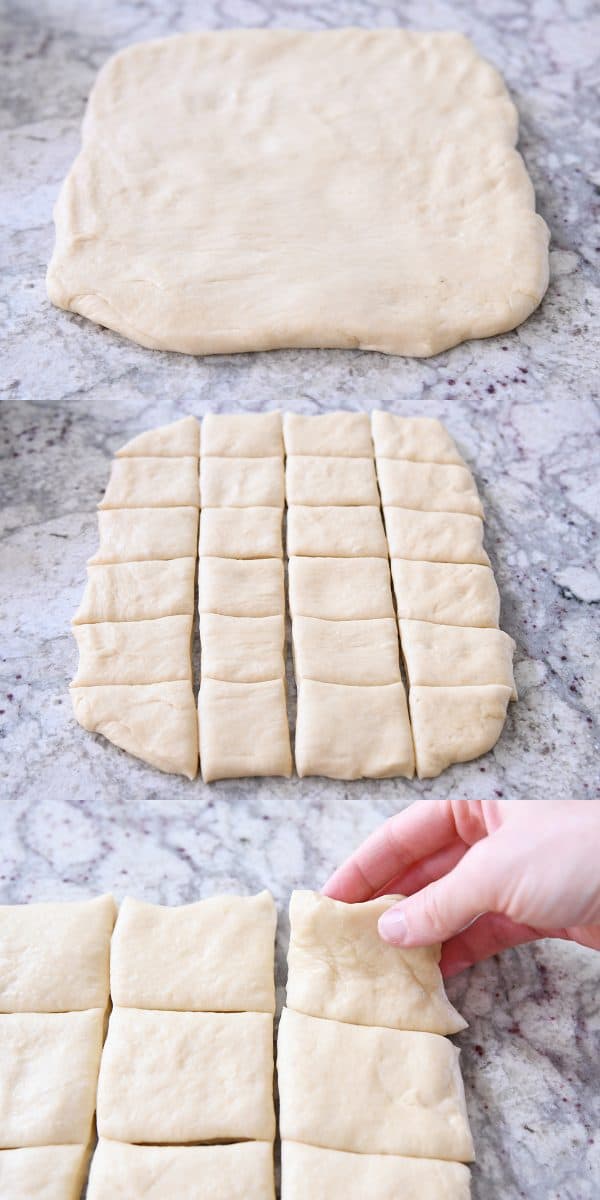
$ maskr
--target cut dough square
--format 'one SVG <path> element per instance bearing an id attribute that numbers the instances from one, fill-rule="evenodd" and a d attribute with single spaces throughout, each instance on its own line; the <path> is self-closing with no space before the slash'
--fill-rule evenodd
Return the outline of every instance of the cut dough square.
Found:
<path id="1" fill-rule="evenodd" d="M 76 902 L 57 902 L 0 906 L 0 1013 L 41 1012 L 57 1013 L 107 1007 L 109 991 L 109 945 L 117 909 L 111 895 L 105 895 L 88 901 Z"/>
<path id="2" fill-rule="evenodd" d="M 338 1196 L 346 1200 L 365 1200 L 366 1196 L 378 1200 L 470 1200 L 470 1171 L 464 1164 L 432 1159 L 410 1158 L 387 1154 L 379 1155 L 359 1154 L 327 1149 L 286 1141 L 282 1145 L 282 1200 L 337 1200 Z M 113 1200 L 122 1200 L 119 1192 Z"/>
<path id="3" fill-rule="evenodd" d="M 106 621 L 74 626 L 73 632 L 79 649 L 79 663 L 73 686 L 81 686 L 111 684 L 134 684 L 181 680 L 192 680 L 191 655 L 192 615 L 175 615 L 151 620 L 121 621 Z"/>
<path id="4" fill-rule="evenodd" d="M 283 614 L 285 605 L 284 592 L 284 569 L 281 559 L 263 559 L 248 561 L 205 556 L 199 559 L 199 614 L 209 612 L 227 616 L 244 616 L 263 617 Z"/>
<path id="5" fill-rule="evenodd" d="M 289 592 L 290 608 L 293 616 L 300 615 L 335 620 L 349 620 L 394 617 L 394 610 L 388 561 L 381 558 L 359 558 L 355 559 L 294 557 L 289 560 Z"/>
<path id="6" fill-rule="evenodd" d="M 187 456 L 178 458 L 158 457 L 118 457 L 113 460 L 109 482 L 104 496 L 99 506 L 100 510 L 126 508 L 199 506 L 198 457 Z"/>
<path id="7" fill-rule="evenodd" d="M 466 628 L 413 620 L 400 620 L 401 641 L 410 685 L 443 686 L 499 684 L 510 687 L 512 699 L 517 699 L 512 666 L 515 643 L 507 634 L 498 629 Z"/>
<path id="8" fill-rule="evenodd" d="M 201 556 L 210 556 L 241 559 L 272 558 L 282 557 L 282 508 L 263 506 L 243 508 L 204 508 L 200 518 L 199 552 Z"/>
<path id="9" fill-rule="evenodd" d="M 121 905 L 111 945 L 110 975 L 112 1002 L 117 1006 L 140 1009 L 224 1012 L 264 1012 L 273 1014 L 275 1010 L 274 970 L 275 905 L 270 894 L 265 891 L 253 896 L 220 895 L 182 906 L 161 906 L 126 898 Z"/>
<path id="10" fill-rule="evenodd" d="M 345 411 L 336 411 L 314 416 L 286 412 L 283 419 L 285 448 L 287 456 L 300 455 L 317 455 L 347 457 L 373 457 L 373 447 L 368 413 L 353 413 Z"/>
<path id="11" fill-rule="evenodd" d="M 453 1034 L 467 1027 L 466 1023 L 446 997 L 439 964 L 441 949 L 438 945 L 403 950 L 383 942 L 377 931 L 378 918 L 401 897 L 385 896 L 363 903 L 346 904 L 314 892 L 294 891 L 290 903 L 290 938 L 288 958 L 287 1007 L 304 1014 L 367 1026 L 379 1026 L 441 1034 Z"/>
<path id="12" fill-rule="evenodd" d="M 275 411 L 264 413 L 205 414 L 202 424 L 202 456 L 248 458 L 283 457 L 284 448 L 283 441 L 281 412 Z"/>
<path id="13" fill-rule="evenodd" d="M 65 1145 L 0 1150 L 0 1200 L 80 1200 L 88 1157 L 88 1147 Z"/>
<path id="14" fill-rule="evenodd" d="M 400 775 L 411 778 L 414 771 L 413 747 L 404 688 L 401 682 L 384 686 L 351 686 L 325 683 L 304 679 L 299 682 L 295 750 L 296 768 L 299 776 L 316 775 L 339 779 L 382 778 Z"/>
<path id="15" fill-rule="evenodd" d="M 134 562 L 88 566 L 86 585 L 80 606 L 73 621 L 74 625 L 98 622 L 146 620 L 176 615 L 193 614 L 194 604 L 195 555 L 174 560 Z"/>
<path id="16" fill-rule="evenodd" d="M 86 1200 L 165 1200 L 168 1196 L 180 1200 L 275 1200 L 272 1144 L 265 1142 L 252 1142 L 215 1146 L 136 1146 L 100 1139 L 92 1163 Z M 456 1200 L 463 1200 L 458 1194 Z"/>
<path id="17" fill-rule="evenodd" d="M 115 745 L 163 771 L 185 775 L 190 779 L 195 778 L 198 768 L 198 741 L 196 712 L 193 692 L 190 681 L 176 681 L 144 685 L 111 685 L 75 687 L 71 684 L 70 693 L 76 720 L 88 731 L 102 734 Z"/>
<path id="18" fill-rule="evenodd" d="M 385 525 L 389 547 L 390 556 L 394 558 L 454 563 L 472 563 L 489 566 L 489 558 L 483 546 L 483 523 L 480 517 L 464 513 L 429 512 L 388 506 L 385 510 Z"/>
<path id="19" fill-rule="evenodd" d="M 284 473 L 283 456 L 265 457 L 232 458 L 202 455 L 200 466 L 200 494 L 203 508 L 212 507 L 246 507 L 267 506 L 282 507 L 284 502 Z"/>
<path id="20" fill-rule="evenodd" d="M 493 573 L 490 568 L 483 566 L 411 561 L 393 558 L 391 565 L 398 615 L 402 619 L 406 618 L 451 625 L 483 627 L 498 627 L 500 599 Z"/>
<path id="21" fill-rule="evenodd" d="M 205 782 L 219 779 L 249 776 L 291 775 L 292 765 L 286 701 L 285 685 L 282 679 L 253 683 L 238 683 L 203 677 L 199 697 L 199 719 L 202 775 Z"/>
<path id="22" fill-rule="evenodd" d="M 293 505 L 288 509 L 287 522 L 287 551 L 289 556 L 338 557 L 387 557 L 387 545 L 379 506 L 372 505 L 350 506 L 305 506 Z"/>
<path id="23" fill-rule="evenodd" d="M 472 475 L 466 467 L 457 465 L 402 461 L 377 456 L 377 472 L 383 505 L 426 511 L 469 513 L 483 518 L 483 508 Z"/>
<path id="24" fill-rule="evenodd" d="M 328 457 L 324 456 L 295 456 L 287 459 L 285 477 L 285 492 L 288 505 L 338 506 L 343 505 L 379 505 L 379 495 L 373 458 Z"/>
<path id="25" fill-rule="evenodd" d="M 284 1009 L 279 1027 L 278 1058 L 281 1138 L 327 1148 L 370 1154 L 386 1154 L 436 1158 L 467 1162 L 474 1158 L 457 1050 L 448 1039 L 429 1033 L 400 1031 L 388 1028 L 371 1028 L 315 1018 Z"/>
<path id="26" fill-rule="evenodd" d="M 175 422 L 139 434 L 116 451 L 116 457 L 128 457 L 132 456 L 153 457 L 159 456 L 172 457 L 198 456 L 200 448 L 200 426 L 195 417 L 187 416 Z"/>
<path id="27" fill-rule="evenodd" d="M 0 1015 L 0 1149 L 8 1149 L 39 1145 L 86 1144 L 90 1138 L 103 1033 L 104 1013 L 101 1008 L 81 1012 L 57 1013 L 21 1013 Z"/>
<path id="28" fill-rule="evenodd" d="M 300 616 L 293 618 L 293 645 L 295 672 L 298 680 L 311 679 L 327 683 L 358 685 L 391 684 L 400 681 L 399 642 L 396 624 L 393 618 L 336 621 Z"/>
<path id="29" fill-rule="evenodd" d="M 376 457 L 406 460 L 417 462 L 439 463 L 465 465 L 453 439 L 441 422 L 434 418 L 416 417 L 404 417 L 382 410 L 374 410 L 371 415 L 373 441 Z"/>
<path id="30" fill-rule="evenodd" d="M 89 561 L 90 565 L 120 562 L 130 562 L 148 560 L 169 560 L 195 555 L 197 546 L 198 508 L 186 507 L 102 510 L 98 512 L 99 548 Z"/>
<path id="31" fill-rule="evenodd" d="M 200 615 L 200 633 L 202 652 L 201 664 L 202 676 L 242 683 L 249 683 L 284 678 L 284 648 L 285 626 L 283 615 L 263 617 L 233 617 L 207 612 Z"/>
<path id="32" fill-rule="evenodd" d="M 268 1141 L 274 1138 L 272 1016 L 264 1013 L 215 1013 L 161 1012 L 114 1008 L 102 1057 L 98 1087 L 97 1118 L 99 1136 L 118 1141 L 146 1144 L 170 1144 L 254 1139 Z"/>
<path id="33" fill-rule="evenodd" d="M 434 778 L 453 763 L 470 761 L 491 750 L 500 737 L 506 718 L 508 705 L 511 698 L 511 687 L 499 685 L 452 687 L 411 687 L 409 696 L 418 778 Z"/>

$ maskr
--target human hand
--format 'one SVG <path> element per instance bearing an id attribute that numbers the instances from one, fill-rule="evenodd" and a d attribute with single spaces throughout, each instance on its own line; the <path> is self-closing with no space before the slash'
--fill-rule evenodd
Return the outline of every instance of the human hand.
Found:
<path id="1" fill-rule="evenodd" d="M 383 939 L 402 948 L 443 942 L 441 966 L 446 978 L 506 948 L 544 937 L 567 939 L 600 950 L 600 801 L 516 801 L 420 800 L 382 824 L 331 877 L 323 889 L 324 894 L 346 902 L 358 902 L 391 892 L 408 897 L 392 907 L 380 918 L 379 931 Z"/>

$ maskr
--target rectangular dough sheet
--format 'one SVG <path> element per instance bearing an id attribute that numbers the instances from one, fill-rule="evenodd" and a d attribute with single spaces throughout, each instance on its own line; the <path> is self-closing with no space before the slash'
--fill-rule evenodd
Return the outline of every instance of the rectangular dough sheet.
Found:
<path id="1" fill-rule="evenodd" d="M 202 456 L 210 456 L 242 458 L 283 456 L 282 416 L 280 411 L 262 413 L 207 413 L 202 420 Z"/>
<path id="2" fill-rule="evenodd" d="M 469 761 L 491 750 L 498 740 L 502 732 L 512 691 L 511 687 L 491 684 L 486 686 L 436 687 L 411 686 L 409 694 L 410 711 L 416 758 L 418 778 L 433 778 L 453 763 Z"/>
<path id="3" fill-rule="evenodd" d="M 359 1154 L 310 1146 L 285 1140 L 282 1145 L 282 1200 L 390 1200 L 470 1200 L 470 1171 L 464 1164 L 440 1160 L 403 1157 L 388 1154 L 382 1155 Z M 120 1192 L 113 1200 L 121 1200 Z M 104 1195 L 97 1200 L 105 1200 Z"/>
<path id="4" fill-rule="evenodd" d="M 73 621 L 74 626 L 92 622 L 145 620 L 184 614 L 192 615 L 194 610 L 194 585 L 196 560 L 195 555 L 172 560 L 119 563 L 87 566 L 87 581 L 81 603 Z"/>
<path id="5" fill-rule="evenodd" d="M 422 462 L 465 465 L 453 439 L 443 424 L 435 418 L 417 417 L 404 417 L 382 410 L 374 410 L 371 415 L 372 435 L 376 457 Z"/>
<path id="6" fill-rule="evenodd" d="M 99 548 L 89 561 L 91 565 L 107 563 L 178 559 L 196 554 L 198 530 L 198 509 L 192 506 L 165 508 L 107 509 L 98 512 Z"/>
<path id="7" fill-rule="evenodd" d="M 388 560 L 381 558 L 359 558 L 355 559 L 295 557 L 289 560 L 289 599 L 292 616 L 300 615 L 336 620 L 349 620 L 394 617 L 394 610 Z"/>
<path id="8" fill-rule="evenodd" d="M 483 508 L 472 475 L 466 467 L 458 465 L 403 461 L 376 456 L 377 473 L 383 506 L 396 506 L 415 510 L 465 513 L 483 517 Z"/>
<path id="9" fill-rule="evenodd" d="M 282 507 L 284 502 L 284 469 L 282 456 L 237 458 L 203 456 L 200 461 L 200 491 L 202 507 L 248 507 L 265 506 Z"/>
<path id="10" fill-rule="evenodd" d="M 496 684 L 511 687 L 512 699 L 517 699 L 513 670 L 514 641 L 505 633 L 498 629 L 461 627 L 414 620 L 401 619 L 400 627 L 403 652 L 410 685 L 445 686 Z"/>
<path id="11" fill-rule="evenodd" d="M 88 1158 L 88 1146 L 50 1146 L 0 1150 L 0 1200 L 80 1200 Z"/>
<path id="12" fill-rule="evenodd" d="M 151 457 L 179 457 L 194 456 L 198 458 L 200 447 L 200 423 L 192 416 L 187 416 L 177 421 L 154 429 L 145 431 L 131 439 L 116 451 L 116 457 L 130 457 L 134 456 Z"/>
<path id="13" fill-rule="evenodd" d="M 202 1200 L 275 1200 L 272 1144 L 264 1142 L 252 1142 L 215 1146 L 135 1146 L 100 1139 L 92 1163 L 86 1200 Z"/>
<path id="14" fill-rule="evenodd" d="M 348 506 L 292 505 L 287 512 L 287 551 L 289 556 L 336 557 L 387 557 L 387 544 L 379 505 L 364 505 Z"/>
<path id="15" fill-rule="evenodd" d="M 288 456 L 285 474 L 285 492 L 288 505 L 379 505 L 379 495 L 373 458 L 315 456 Z"/>
<path id="16" fill-rule="evenodd" d="M 200 750 L 202 775 L 205 782 L 219 779 L 249 776 L 291 776 L 292 764 L 284 679 L 278 679 L 253 683 L 240 683 L 203 677 L 200 685 L 199 702 Z"/>
<path id="17" fill-rule="evenodd" d="M 500 598 L 493 572 L 487 566 L 414 561 L 393 558 L 391 565 L 398 617 L 450 625 L 484 627 L 497 627 L 500 613 Z"/>
<path id="18" fill-rule="evenodd" d="M 70 694 L 76 720 L 88 731 L 102 734 L 120 748 L 165 772 L 187 775 L 189 779 L 195 778 L 198 768 L 198 745 L 197 718 L 194 697 L 190 680 L 138 685 L 115 684 L 98 686 L 70 687 Z"/>
<path id="19" fill-rule="evenodd" d="M 383 686 L 353 686 L 325 683 L 304 679 L 299 682 L 295 748 L 296 769 L 299 776 L 318 775 L 339 779 L 384 778 L 399 775 L 411 778 L 414 772 L 414 754 L 405 693 L 401 682 Z"/>
<path id="20" fill-rule="evenodd" d="M 293 646 L 295 673 L 298 680 L 311 679 L 327 683 L 355 685 L 393 684 L 400 681 L 399 642 L 396 622 L 392 617 L 376 619 L 334 621 L 296 615 L 293 620 Z"/>
<path id="21" fill-rule="evenodd" d="M 390 556 L 405 559 L 455 563 L 471 563 L 490 566 L 489 558 L 483 546 L 483 523 L 480 517 L 464 513 L 426 512 L 387 505 L 385 509 L 385 524 Z"/>
<path id="22" fill-rule="evenodd" d="M 229 507 L 219 508 L 203 508 L 200 519 L 199 552 L 201 556 L 209 556 L 242 559 L 281 557 L 283 553 L 282 536 L 282 508 L 267 506 L 256 506 L 244 508 Z"/>
<path id="23" fill-rule="evenodd" d="M 193 506 L 198 507 L 199 499 L 198 458 L 191 456 L 177 458 L 169 457 L 116 457 L 113 461 L 108 485 L 99 508 L 104 509 Z"/>
<path id="24" fill-rule="evenodd" d="M 207 612 L 228 616 L 244 616 L 248 617 L 281 616 L 285 608 L 283 562 L 279 559 L 239 560 L 205 556 L 200 558 L 198 584 L 200 614 Z"/>
<path id="25" fill-rule="evenodd" d="M 99 621 L 85 625 L 74 625 L 73 631 L 79 650 L 78 668 L 72 686 L 154 683 L 182 680 L 191 681 L 191 654 L 192 614 L 157 618 L 153 620 L 119 621 Z"/>
<path id="26" fill-rule="evenodd" d="M 250 683 L 283 678 L 285 668 L 284 651 L 285 624 L 283 615 L 260 617 L 234 617 L 208 612 L 200 615 L 200 633 L 202 652 L 202 676 L 239 683 Z"/>
<path id="27" fill-rule="evenodd" d="M 355 413 L 340 410 L 316 415 L 309 415 L 286 412 L 283 418 L 285 448 L 287 456 L 302 455 L 317 455 L 360 458 L 373 456 L 369 414 L 361 412 Z"/>

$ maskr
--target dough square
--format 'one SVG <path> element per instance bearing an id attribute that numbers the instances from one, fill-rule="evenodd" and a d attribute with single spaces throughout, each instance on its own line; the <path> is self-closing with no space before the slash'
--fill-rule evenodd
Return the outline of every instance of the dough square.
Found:
<path id="1" fill-rule="evenodd" d="M 108 486 L 98 509 L 199 506 L 198 457 L 187 456 L 178 458 L 160 457 L 118 457 L 113 460 Z"/>
<path id="2" fill-rule="evenodd" d="M 205 414 L 202 423 L 202 456 L 212 456 L 241 458 L 282 456 L 284 452 L 281 411 L 263 413 Z"/>
<path id="3" fill-rule="evenodd" d="M 125 621 L 101 621 L 84 625 L 75 625 L 73 631 L 79 650 L 79 662 L 73 686 L 120 684 L 160 683 L 164 681 L 191 680 L 192 673 L 191 656 L 192 616 L 186 614 L 147 620 Z"/>
<path id="4" fill-rule="evenodd" d="M 411 721 L 414 741 L 418 778 L 434 778 L 453 763 L 470 761 L 491 750 L 500 737 L 506 718 L 507 708 L 512 695 L 510 686 L 490 685 L 484 686 L 434 687 L 411 686 L 409 696 Z"/>
<path id="5" fill-rule="evenodd" d="M 282 1200 L 331 1200 L 340 1196 L 345 1200 L 364 1200 L 367 1196 L 381 1200 L 470 1200 L 470 1171 L 464 1164 L 432 1159 L 411 1158 L 388 1154 L 384 1155 L 358 1154 L 306 1145 L 285 1140 L 282 1145 Z"/>
<path id="6" fill-rule="evenodd" d="M 0 1015 L 0 1150 L 39 1145 L 86 1144 L 90 1138 L 103 1033 L 104 1013 L 100 1008 L 80 1012 L 58 1013 L 21 1013 Z"/>
<path id="7" fill-rule="evenodd" d="M 498 684 L 511 687 L 511 699 L 517 699 L 513 670 L 514 641 L 500 629 L 458 627 L 413 620 L 400 620 L 400 629 L 403 652 L 410 685 L 443 686 Z"/>
<path id="8" fill-rule="evenodd" d="M 473 1160 L 473 1145 L 470 1133 L 457 1049 L 448 1039 L 435 1034 L 360 1026 L 303 1015 L 286 1008 L 281 1015 L 278 1044 L 278 1069 L 280 1104 L 280 1131 L 282 1139 L 335 1149 L 370 1154 L 386 1154 L 447 1159 L 466 1162 Z"/>
<path id="9" fill-rule="evenodd" d="M 117 1006 L 137 1009 L 224 1012 L 264 1012 L 273 1014 L 275 1009 L 274 968 L 275 906 L 271 895 L 265 891 L 253 896 L 220 895 L 182 906 L 161 906 L 126 898 L 121 905 L 111 944 L 110 973 L 112 1002 Z"/>
<path id="10" fill-rule="evenodd" d="M 374 410 L 371 415 L 372 434 L 376 457 L 423 462 L 465 465 L 453 439 L 441 422 L 434 418 L 418 417 L 404 417 L 382 410 Z"/>
<path id="11" fill-rule="evenodd" d="M 439 945 L 403 950 L 383 942 L 378 933 L 378 918 L 401 897 L 388 895 L 363 903 L 346 904 L 315 892 L 294 891 L 290 903 L 290 938 L 288 958 L 287 1004 L 289 1008 L 308 1015 L 365 1026 L 378 1026 L 441 1034 L 453 1034 L 466 1028 L 466 1023 L 446 997 L 439 965 L 441 950 Z"/>
<path id="12" fill-rule="evenodd" d="M 248 507 L 265 506 L 282 507 L 284 502 L 284 468 L 282 456 L 268 457 L 229 458 L 203 455 L 200 461 L 200 494 L 203 508 L 212 507 Z"/>
<path id="13" fill-rule="evenodd" d="M 387 544 L 379 505 L 341 506 L 328 506 L 292 505 L 287 512 L 287 552 L 289 556 L 338 557 L 387 557 Z"/>
<path id="14" fill-rule="evenodd" d="M 218 779 L 252 776 L 290 776 L 292 769 L 285 686 L 283 679 L 252 683 L 239 683 L 203 677 L 199 695 L 199 718 L 202 778 L 206 782 Z"/>
<path id="15" fill-rule="evenodd" d="M 148 620 L 175 615 L 194 614 L 195 555 L 182 558 L 171 560 L 88 565 L 87 580 L 82 600 L 73 621 L 73 626 L 96 622 Z"/>
<path id="16" fill-rule="evenodd" d="M 287 459 L 285 477 L 285 490 L 288 505 L 379 505 L 379 497 L 373 457 L 360 458 L 315 456 L 295 456 Z"/>
<path id="17" fill-rule="evenodd" d="M 111 895 L 105 895 L 87 901 L 75 902 L 56 902 L 0 906 L 0 1013 L 37 1012 L 57 1013 L 107 1007 L 109 991 L 109 945 L 116 914 L 116 905 Z"/>
<path id="18" fill-rule="evenodd" d="M 285 448 L 287 456 L 300 455 L 322 455 L 344 457 L 373 457 L 373 450 L 369 417 L 367 413 L 353 413 L 345 411 L 334 411 L 314 416 L 285 412 L 283 421 Z"/>
<path id="19" fill-rule="evenodd" d="M 179 1200 L 275 1200 L 272 1144 L 265 1142 L 251 1142 L 214 1146 L 136 1146 L 100 1139 L 92 1163 L 86 1200 L 166 1200 L 167 1196 Z"/>
<path id="20" fill-rule="evenodd" d="M 316 775 L 337 779 L 382 778 L 402 775 L 410 779 L 414 772 L 414 755 L 405 694 L 402 683 L 369 687 L 332 684 L 303 679 L 299 682 L 295 748 L 296 769 L 299 776 Z"/>
<path id="21" fill-rule="evenodd" d="M 184 507 L 120 509 L 102 510 L 98 512 L 99 548 L 89 561 L 91 565 L 108 563 L 150 560 L 169 560 L 195 555 L 197 546 L 198 522 L 198 511 L 197 507 Z"/>
<path id="22" fill-rule="evenodd" d="M 283 562 L 279 559 L 238 560 L 208 556 L 199 558 L 199 610 L 201 615 L 208 612 L 226 616 L 259 617 L 283 615 L 285 607 Z"/>
<path id="23" fill-rule="evenodd" d="M 418 510 L 469 513 L 483 518 L 483 508 L 472 475 L 466 467 L 458 465 L 403 461 L 377 456 L 377 473 L 383 506 L 395 506 Z"/>
<path id="24" fill-rule="evenodd" d="M 490 567 L 490 562 L 483 545 L 483 523 L 481 518 L 467 513 L 431 512 L 387 506 L 385 510 L 385 525 L 389 547 L 390 556 L 394 558 L 454 563 L 473 563 Z"/>
<path id="25" fill-rule="evenodd" d="M 284 652 L 285 624 L 283 615 L 262 617 L 233 617 L 207 612 L 200 615 L 201 663 L 202 676 L 239 683 L 250 683 L 283 678 L 285 671 Z"/>
<path id="26" fill-rule="evenodd" d="M 177 1144 L 226 1140 L 272 1140 L 274 1136 L 272 1017 L 264 1013 L 237 1013 L 159 1012 L 115 1007 L 111 1015 L 98 1082 L 97 1119 L 99 1137 L 118 1141 L 145 1144 Z"/>
<path id="27" fill-rule="evenodd" d="M 283 557 L 282 533 L 282 508 L 267 506 L 244 508 L 203 508 L 200 519 L 199 555 L 243 559 Z"/>
<path id="28" fill-rule="evenodd" d="M 88 1156 L 88 1147 L 65 1145 L 0 1150 L 0 1200 L 80 1200 Z"/>
<path id="29" fill-rule="evenodd" d="M 298 680 L 311 679 L 327 683 L 358 685 L 390 684 L 400 682 L 399 643 L 396 621 L 391 617 L 375 619 L 339 621 L 300 616 L 293 618 L 293 646 L 295 673 Z"/>
<path id="30" fill-rule="evenodd" d="M 175 422 L 141 433 L 129 441 L 116 451 L 116 458 L 133 456 L 152 457 L 160 456 L 169 457 L 177 457 L 194 456 L 198 458 L 200 447 L 200 424 L 193 416 L 187 416 Z"/>
<path id="31" fill-rule="evenodd" d="M 386 558 L 359 558 L 355 559 L 331 558 L 294 557 L 289 559 L 288 576 L 290 609 L 293 616 L 301 615 L 333 620 L 348 620 L 393 617 L 394 613 L 389 565 Z"/>
<path id="32" fill-rule="evenodd" d="M 305 346 L 361 348 L 411 356 L 432 355 L 468 338 L 489 336 L 515 327 L 536 308 L 548 284 L 548 229 L 535 211 L 532 185 L 516 147 L 518 116 L 499 75 L 461 34 L 343 29 L 330 31 L 236 30 L 185 34 L 130 46 L 111 59 L 99 74 L 88 103 L 79 153 L 55 207 L 56 245 L 46 278 L 50 300 L 150 347 L 204 354 Z"/>
<path id="33" fill-rule="evenodd" d="M 71 685 L 70 694 L 76 721 L 88 731 L 101 734 L 118 747 L 165 772 L 185 775 L 190 779 L 195 778 L 198 770 L 198 741 L 196 709 L 191 681 L 177 681 L 138 685 L 123 685 L 119 684 L 78 687 Z"/>
<path id="34" fill-rule="evenodd" d="M 391 565 L 398 615 L 400 619 L 408 618 L 448 625 L 487 627 L 498 627 L 500 599 L 494 575 L 489 567 L 478 565 L 466 565 L 393 559 Z"/>

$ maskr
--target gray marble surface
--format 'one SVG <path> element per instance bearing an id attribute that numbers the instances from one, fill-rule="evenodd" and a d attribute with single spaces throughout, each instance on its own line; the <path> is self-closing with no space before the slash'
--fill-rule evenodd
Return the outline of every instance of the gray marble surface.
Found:
<path id="1" fill-rule="evenodd" d="M 594 69 L 599 25 L 597 5 L 579 0 L 505 0 L 390 4 L 341 0 L 330 4 L 225 0 L 220 3 L 75 0 L 4 0 L 1 153 L 1 450 L 0 704 L 2 817 L 0 840 L 0 900 L 86 896 L 103 889 L 176 904 L 221 890 L 272 888 L 283 910 L 292 886 L 318 886 L 334 865 L 380 821 L 418 796 L 592 797 L 598 794 L 598 540 L 598 273 L 598 153 Z M 66 691 L 76 660 L 68 624 L 81 592 L 86 558 L 96 545 L 94 505 L 103 491 L 111 453 L 127 436 L 189 412 L 286 407 L 306 412 L 377 407 L 443 418 L 477 474 L 488 512 L 488 541 L 503 599 L 503 626 L 516 638 L 519 700 L 494 753 L 425 784 L 396 781 L 346 785 L 322 781 L 247 781 L 206 786 L 159 775 L 77 728 Z M 552 235 L 552 281 L 542 308 L 515 334 L 463 346 L 425 362 L 358 352 L 289 352 L 199 360 L 144 350 L 90 324 L 49 307 L 43 277 L 52 244 L 51 205 L 76 150 L 84 102 L 97 69 L 112 51 L 132 41 L 186 29 L 238 25 L 317 27 L 345 24 L 461 29 L 503 71 L 521 112 L 521 145 Z M 598 958 L 574 947 L 543 942 L 474 969 L 449 989 L 472 1025 L 460 1039 L 479 1162 L 474 1171 L 474 1200 L 592 1200 L 600 1194 Z M 282 917 L 280 979 L 286 922 Z"/>

